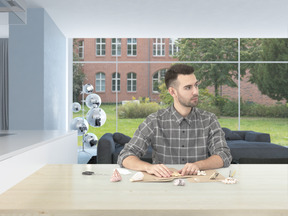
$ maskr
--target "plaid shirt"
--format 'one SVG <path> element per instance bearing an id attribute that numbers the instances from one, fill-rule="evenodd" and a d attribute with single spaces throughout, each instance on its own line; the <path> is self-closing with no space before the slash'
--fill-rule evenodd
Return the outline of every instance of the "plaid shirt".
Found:
<path id="1" fill-rule="evenodd" d="M 131 155 L 141 158 L 146 152 L 149 146 L 153 146 L 152 159 L 154 164 L 180 164 L 191 163 L 208 158 L 211 155 L 219 155 L 222 159 L 224 163 L 224 167 L 228 167 L 230 165 L 232 158 L 230 151 L 225 140 L 224 134 L 216 117 L 213 113 L 207 112 L 194 107 L 187 117 L 182 117 L 175 109 L 173 105 L 172 106 L 158 111 L 148 116 L 146 120 L 139 126 L 130 142 L 126 144 L 124 148 L 120 153 L 118 159 L 118 164 L 122 166 L 122 163 L 125 158 Z"/>

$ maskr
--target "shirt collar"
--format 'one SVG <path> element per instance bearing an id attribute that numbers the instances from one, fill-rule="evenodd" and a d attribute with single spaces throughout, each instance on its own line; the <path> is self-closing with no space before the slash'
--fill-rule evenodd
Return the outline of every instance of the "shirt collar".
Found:
<path id="1" fill-rule="evenodd" d="M 175 108 L 173 104 L 171 107 L 171 113 L 174 118 L 175 118 L 176 122 L 180 125 L 183 120 L 187 120 L 186 121 L 191 127 L 192 121 L 192 116 L 194 116 L 195 110 L 195 108 L 192 109 L 188 116 L 185 117 L 181 116 Z"/>

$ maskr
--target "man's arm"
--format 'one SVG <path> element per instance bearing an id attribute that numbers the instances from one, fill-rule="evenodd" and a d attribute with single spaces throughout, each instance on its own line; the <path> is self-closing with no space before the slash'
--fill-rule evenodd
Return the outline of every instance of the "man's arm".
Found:
<path id="1" fill-rule="evenodd" d="M 219 155 L 213 155 L 208 158 L 204 160 L 198 161 L 194 163 L 186 163 L 185 166 L 178 172 L 182 175 L 189 175 L 198 174 L 196 173 L 200 170 L 214 169 L 223 167 L 224 163 L 222 159 Z"/>
<path id="2" fill-rule="evenodd" d="M 151 164 L 147 162 L 141 160 L 136 156 L 128 156 L 123 160 L 122 165 L 126 168 L 139 171 L 144 171 L 150 174 L 153 174 L 158 177 L 170 177 L 172 173 L 165 165 L 161 164 Z"/>

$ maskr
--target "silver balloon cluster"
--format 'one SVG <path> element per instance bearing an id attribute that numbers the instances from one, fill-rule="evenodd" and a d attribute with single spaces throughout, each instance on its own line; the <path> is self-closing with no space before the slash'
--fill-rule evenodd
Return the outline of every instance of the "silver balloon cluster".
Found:
<path id="1" fill-rule="evenodd" d="M 77 102 L 73 102 L 72 109 L 75 114 L 81 110 L 82 110 L 83 112 L 83 117 L 76 117 L 72 120 L 71 125 L 71 130 L 77 130 L 78 132 L 78 136 L 83 136 L 83 148 L 84 146 L 88 148 L 92 147 L 96 145 L 98 141 L 98 139 L 96 135 L 92 133 L 87 133 L 89 128 L 89 125 L 93 127 L 101 127 L 106 121 L 106 115 L 105 111 L 100 108 L 101 102 L 101 97 L 93 92 L 94 89 L 92 84 L 87 84 L 83 86 L 83 89 L 81 93 L 82 95 L 82 109 L 81 109 L 81 105 Z M 84 102 L 89 109 L 90 109 L 86 115 L 86 120 L 84 117 Z M 84 101 L 84 94 L 88 94 L 85 101 Z"/>

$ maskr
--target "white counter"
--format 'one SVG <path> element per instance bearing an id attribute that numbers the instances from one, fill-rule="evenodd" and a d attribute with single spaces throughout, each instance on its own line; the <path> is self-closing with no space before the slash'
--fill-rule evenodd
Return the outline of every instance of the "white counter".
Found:
<path id="1" fill-rule="evenodd" d="M 73 164 L 77 163 L 77 131 L 28 131 L 0 131 L 0 168 L 1 176 L 0 193 L 1 193 L 19 182 L 46 164 Z M 4 137 L 3 134 L 10 134 Z"/>

